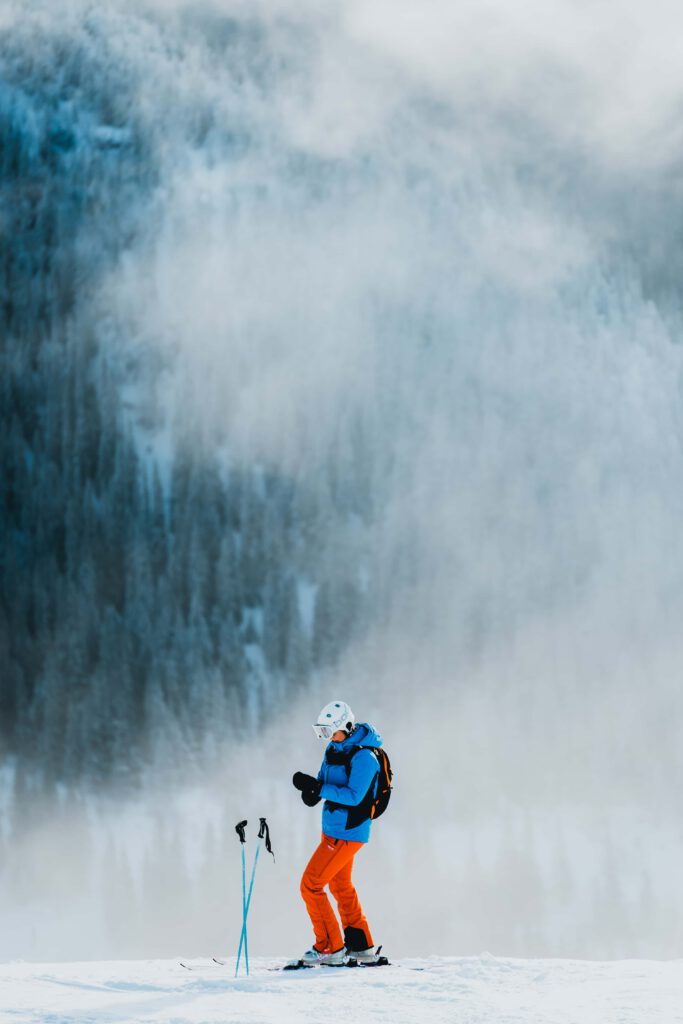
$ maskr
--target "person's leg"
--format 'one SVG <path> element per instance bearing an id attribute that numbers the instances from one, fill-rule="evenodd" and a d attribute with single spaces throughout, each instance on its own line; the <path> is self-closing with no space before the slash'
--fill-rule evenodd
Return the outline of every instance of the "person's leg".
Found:
<path id="1" fill-rule="evenodd" d="M 315 932 L 315 948 L 320 952 L 337 950 L 344 945 L 338 922 L 324 888 L 353 857 L 359 844 L 323 836 L 320 843 L 307 865 L 301 880 L 301 894 L 305 902 Z"/>
<path id="2" fill-rule="evenodd" d="M 330 881 L 329 887 L 337 903 L 344 931 L 344 941 L 348 951 L 356 951 L 368 949 L 374 945 L 372 935 L 352 880 L 352 873 L 354 860 L 352 856 Z M 352 845 L 359 848 L 365 844 L 356 843 Z"/>

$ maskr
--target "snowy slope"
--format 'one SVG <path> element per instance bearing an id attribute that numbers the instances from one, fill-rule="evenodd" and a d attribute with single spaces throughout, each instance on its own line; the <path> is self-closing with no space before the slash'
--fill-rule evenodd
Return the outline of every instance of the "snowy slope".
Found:
<path id="1" fill-rule="evenodd" d="M 481 957 L 406 960 L 385 969 L 320 969 L 286 974 L 268 970 L 278 961 L 260 959 L 251 963 L 251 977 L 233 978 L 233 967 L 210 966 L 208 961 L 189 961 L 195 968 L 187 971 L 174 961 L 119 961 L 52 964 L 15 963 L 0 965 L 0 1021 L 4 1024 L 86 1024 L 104 1022 L 173 1024 L 223 1022 L 327 1022 L 337 1009 L 350 1024 L 406 1024 L 414 1022 L 466 1022 L 472 1024 L 673 1024 L 683 1020 L 683 962 L 624 961 L 606 962 L 500 959 L 484 953 Z"/>

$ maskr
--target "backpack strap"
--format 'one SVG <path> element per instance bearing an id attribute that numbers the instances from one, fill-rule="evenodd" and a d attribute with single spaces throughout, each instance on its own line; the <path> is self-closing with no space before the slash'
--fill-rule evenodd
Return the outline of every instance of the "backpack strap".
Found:
<path id="1" fill-rule="evenodd" d="M 331 801 L 326 801 L 327 808 L 332 811 L 343 810 L 347 812 L 346 830 L 349 830 L 358 826 L 371 817 L 371 811 L 374 800 L 374 793 L 379 773 L 373 777 L 367 792 L 358 805 L 350 806 Z M 326 751 L 325 760 L 328 764 L 342 765 L 346 768 L 347 780 L 350 776 L 352 758 L 361 750 L 368 750 L 372 752 L 378 762 L 379 772 L 381 772 L 381 763 L 377 748 L 371 747 L 353 746 L 347 751 L 340 751 L 330 750 Z"/>
<path id="2" fill-rule="evenodd" d="M 351 762 L 354 756 L 363 748 L 357 745 L 345 750 L 337 750 L 330 748 L 327 749 L 325 755 L 325 763 L 332 765 L 342 765 L 346 768 L 347 776 L 350 775 L 351 766 Z"/>

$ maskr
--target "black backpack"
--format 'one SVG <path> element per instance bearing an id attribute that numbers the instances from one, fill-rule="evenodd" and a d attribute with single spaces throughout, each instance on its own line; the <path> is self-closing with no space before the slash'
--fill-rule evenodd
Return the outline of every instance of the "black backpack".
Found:
<path id="1" fill-rule="evenodd" d="M 384 813 L 391 798 L 393 773 L 388 755 L 384 748 L 355 746 L 346 751 L 328 750 L 325 758 L 328 764 L 343 764 L 349 778 L 352 758 L 362 749 L 370 750 L 378 760 L 379 770 L 376 787 L 374 777 L 365 796 L 358 805 L 350 807 L 330 801 L 326 802 L 331 810 L 343 809 L 347 811 L 346 829 L 354 828 L 369 819 L 374 820 Z"/>

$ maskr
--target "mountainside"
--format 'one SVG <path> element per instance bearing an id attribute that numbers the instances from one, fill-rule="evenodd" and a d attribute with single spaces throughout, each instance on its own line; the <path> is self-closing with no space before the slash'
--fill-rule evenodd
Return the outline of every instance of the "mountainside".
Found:
<path id="1" fill-rule="evenodd" d="M 160 136 L 170 125 L 175 151 L 200 144 L 190 119 L 211 113 L 198 97 L 187 110 L 146 110 L 139 101 L 146 46 L 162 45 L 165 35 L 152 21 L 92 11 L 59 24 L 38 13 L 4 29 L 0 97 L 0 168 L 4 206 L 0 278 L 2 330 L 0 545 L 3 571 L 0 598 L 0 724 L 7 753 L 18 755 L 20 771 L 54 782 L 136 785 L 146 762 L 157 756 L 201 758 L 228 732 L 233 738 L 274 713 L 284 692 L 305 685 L 312 668 L 325 667 L 359 631 L 367 612 L 362 541 L 348 544 L 348 520 L 368 505 L 351 469 L 341 489 L 336 480 L 231 457 L 229 431 L 215 427 L 212 451 L 196 454 L 193 411 L 166 407 L 154 397 L 167 362 L 122 325 L 104 284 L 145 232 L 164 180 Z M 214 143 L 229 162 L 233 127 L 229 120 L 214 132 Z M 326 556 L 331 532 L 347 563 Z M 173 61 L 160 59 L 161 70 L 169 79 Z"/>

